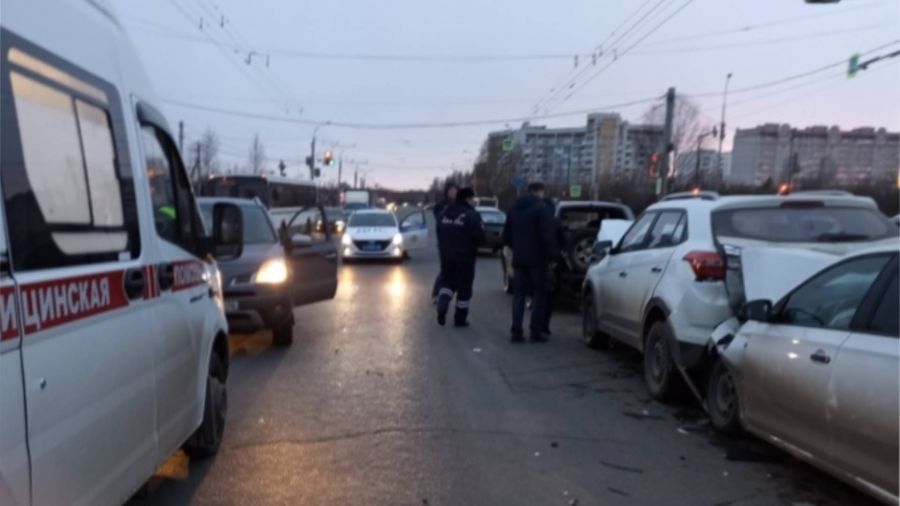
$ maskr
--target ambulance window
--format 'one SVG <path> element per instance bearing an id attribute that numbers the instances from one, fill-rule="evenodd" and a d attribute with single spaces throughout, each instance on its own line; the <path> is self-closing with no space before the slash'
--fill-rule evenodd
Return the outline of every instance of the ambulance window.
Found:
<path id="1" fill-rule="evenodd" d="M 155 224 L 158 235 L 165 240 L 182 247 L 192 252 L 194 241 L 194 225 L 199 222 L 189 183 L 173 146 L 166 135 L 153 126 L 145 125 L 142 129 L 142 134 Z"/>
<path id="2" fill-rule="evenodd" d="M 107 97 L 98 89 L 99 96 L 82 94 L 79 87 L 70 88 L 65 85 L 82 82 L 74 78 L 63 82 L 21 71 L 12 63 L 8 76 L 9 89 L 4 87 L 4 95 L 11 91 L 13 108 L 7 107 L 2 111 L 5 134 L 17 135 L 21 152 L 3 150 L 4 199 L 10 230 L 10 246 L 14 269 L 25 270 L 134 259 L 140 252 L 133 195 L 133 180 L 118 165 L 112 122 L 108 111 L 102 107 Z"/>

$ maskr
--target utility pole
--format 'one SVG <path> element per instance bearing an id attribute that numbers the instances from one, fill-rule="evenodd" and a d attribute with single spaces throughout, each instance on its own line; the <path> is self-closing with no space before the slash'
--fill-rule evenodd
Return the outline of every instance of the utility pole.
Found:
<path id="1" fill-rule="evenodd" d="M 339 192 L 340 191 L 341 185 L 342 172 L 343 160 L 343 153 L 339 156 L 338 165 L 337 186 Z"/>
<path id="2" fill-rule="evenodd" d="M 184 123 L 183 121 L 179 121 L 179 129 L 178 144 L 179 152 L 183 154 L 184 130 Z"/>
<path id="3" fill-rule="evenodd" d="M 672 140 L 673 121 L 675 102 L 675 87 L 670 87 L 667 92 L 666 97 L 666 112 L 661 151 L 660 149 L 661 160 L 659 177 L 658 181 L 659 195 L 661 197 L 667 194 L 668 190 L 670 163 L 670 153 L 672 145 L 671 138 Z"/>
<path id="4" fill-rule="evenodd" d="M 721 119 L 719 127 L 719 138 L 717 158 L 716 169 L 715 184 L 721 187 L 724 183 L 724 176 L 722 162 L 723 143 L 725 135 L 725 120 L 728 86 L 733 73 L 729 72 L 726 77 L 724 89 L 721 115 Z"/>

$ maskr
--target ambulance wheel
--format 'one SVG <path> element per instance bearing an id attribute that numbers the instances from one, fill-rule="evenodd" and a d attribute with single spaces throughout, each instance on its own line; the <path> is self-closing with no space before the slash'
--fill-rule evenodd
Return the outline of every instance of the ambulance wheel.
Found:
<path id="1" fill-rule="evenodd" d="M 209 371 L 206 386 L 206 390 L 202 423 L 194 433 L 183 446 L 185 453 L 193 459 L 206 459 L 216 454 L 223 438 L 226 418 L 228 399 L 225 381 L 225 369 L 218 355 L 213 351 L 210 361 Z"/>
<path id="2" fill-rule="evenodd" d="M 293 341 L 293 321 L 289 321 L 289 322 L 276 329 L 273 329 L 273 344 L 277 346 L 290 346 Z"/>

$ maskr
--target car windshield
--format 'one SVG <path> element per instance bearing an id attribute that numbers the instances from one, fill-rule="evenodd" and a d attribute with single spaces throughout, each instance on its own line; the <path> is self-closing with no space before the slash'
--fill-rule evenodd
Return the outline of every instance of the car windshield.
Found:
<path id="1" fill-rule="evenodd" d="M 258 206 L 246 205 L 240 205 L 243 221 L 243 240 L 244 244 L 274 244 L 277 240 L 270 218 L 266 210 Z M 200 204 L 201 216 L 206 234 L 211 234 L 213 203 L 204 202 Z"/>
<path id="2" fill-rule="evenodd" d="M 775 242 L 847 242 L 876 240 L 899 235 L 897 227 L 892 225 L 888 219 L 875 209 L 856 207 L 804 207 L 779 207 L 732 209 L 714 212 L 712 220 L 715 236 L 720 237 L 729 237 L 751 239 Z"/>
<path id="3" fill-rule="evenodd" d="M 397 223 L 396 219 L 391 213 L 355 213 L 351 215 L 347 228 L 374 227 L 396 227 Z"/>
<path id="4" fill-rule="evenodd" d="M 506 219 L 505 214 L 499 211 L 483 210 L 479 210 L 479 214 L 481 215 L 482 219 L 485 224 L 501 224 L 505 223 Z"/>

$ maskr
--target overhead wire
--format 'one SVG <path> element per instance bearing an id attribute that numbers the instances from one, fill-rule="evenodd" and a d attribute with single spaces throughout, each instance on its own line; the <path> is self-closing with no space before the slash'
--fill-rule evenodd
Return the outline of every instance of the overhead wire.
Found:
<path id="1" fill-rule="evenodd" d="M 570 77 L 561 84 L 554 86 L 546 96 L 538 100 L 534 107 L 534 113 L 538 113 L 541 108 L 547 109 L 549 104 L 559 96 L 566 89 L 571 88 L 578 79 L 587 72 L 590 67 L 586 63 L 580 70 L 574 69 L 568 74 Z M 657 8 L 663 4 L 666 0 L 659 0 L 639 19 L 628 28 L 616 41 L 621 40 L 622 36 L 628 35 L 637 26 L 646 20 Z M 613 32 L 624 26 L 652 0 L 646 0 L 618 27 Z M 601 53 L 597 59 L 610 54 L 610 50 L 601 50 Z M 616 53 L 617 49 L 614 42 L 611 49 L 614 58 L 617 58 Z M 591 66 L 596 65 L 596 61 L 592 60 Z M 604 41 L 607 41 L 612 37 L 608 36 Z"/>
<path id="2" fill-rule="evenodd" d="M 569 94 L 563 102 L 573 96 L 586 86 L 606 70 L 627 54 L 637 46 L 663 26 L 673 19 L 686 8 L 694 2 L 694 0 L 687 0 L 677 8 L 674 12 L 670 13 L 656 25 L 626 48 L 623 52 L 618 55 L 619 57 L 601 68 L 585 80 Z"/>
<path id="3" fill-rule="evenodd" d="M 483 126 L 508 123 L 517 123 L 536 119 L 532 116 L 525 116 L 495 119 L 487 119 L 426 123 L 375 123 L 319 120 L 307 119 L 231 110 L 212 106 L 201 105 L 174 99 L 166 99 L 161 100 L 172 105 L 210 112 L 255 119 L 269 120 L 290 123 L 312 125 L 325 125 L 350 129 L 387 130 L 427 128 L 449 128 L 475 126 Z M 647 98 L 592 108 L 555 113 L 541 116 L 541 118 L 556 118 L 582 115 L 607 110 L 621 108 L 658 101 L 657 96 Z"/>

